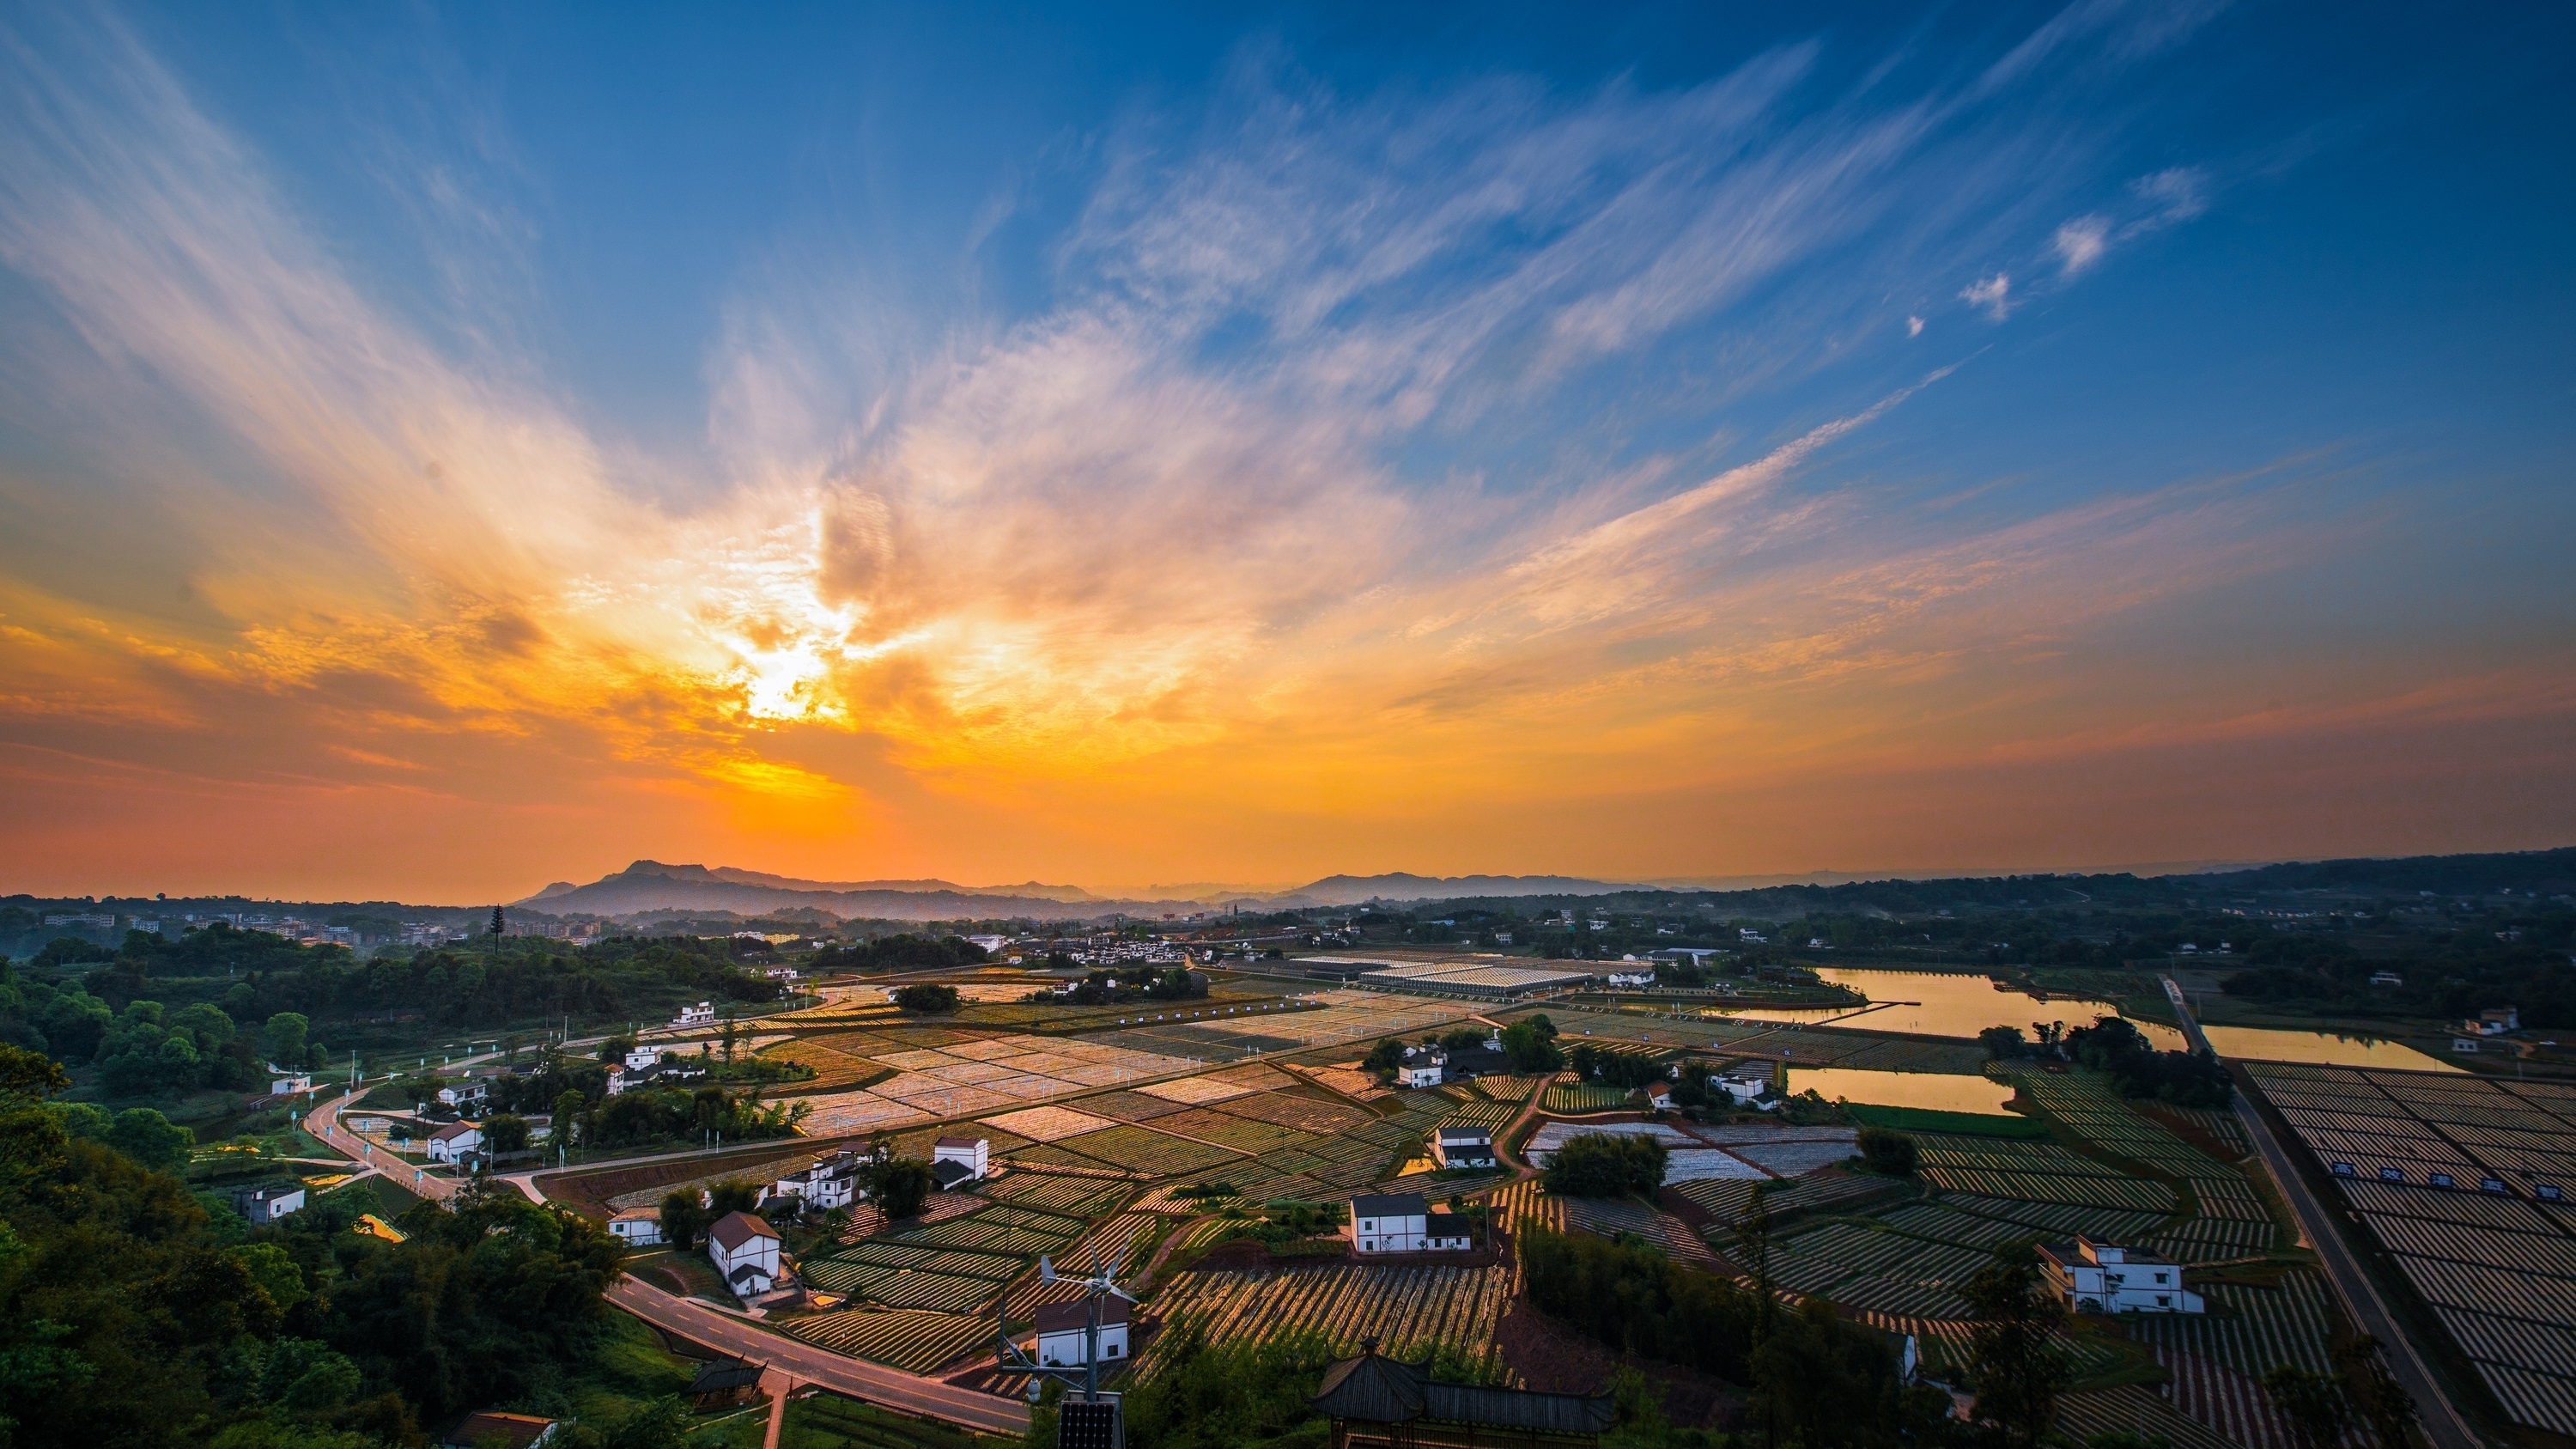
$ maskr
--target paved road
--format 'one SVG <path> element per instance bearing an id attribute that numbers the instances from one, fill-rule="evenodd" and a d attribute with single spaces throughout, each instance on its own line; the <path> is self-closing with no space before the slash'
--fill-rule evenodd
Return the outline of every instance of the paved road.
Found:
<path id="1" fill-rule="evenodd" d="M 1018 1436 L 1026 1433 L 1030 1418 L 1025 1404 L 849 1358 L 766 1331 L 710 1305 L 672 1295 L 630 1277 L 615 1283 L 608 1295 L 613 1303 L 647 1322 L 692 1341 L 758 1362 L 803 1382 L 905 1413 L 930 1416 L 985 1432 Z"/>
<path id="2" fill-rule="evenodd" d="M 1027 1407 L 1016 1402 L 848 1358 L 765 1331 L 727 1313 L 628 1276 L 611 1286 L 609 1301 L 637 1317 L 695 1342 L 767 1364 L 793 1378 L 905 1413 L 928 1416 L 987 1432 L 1023 1435 L 1028 1427 Z M 322 1140 L 370 1163 L 389 1163 L 385 1175 L 421 1195 L 445 1200 L 459 1190 L 462 1181 L 434 1176 L 413 1178 L 413 1171 L 341 1127 L 337 1119 L 343 1098 L 316 1105 L 307 1116 L 307 1129 Z M 504 1178 L 533 1200 L 543 1200 L 529 1173 Z"/>
<path id="3" fill-rule="evenodd" d="M 2297 1218 L 2304 1237 L 2315 1247 L 2350 1319 L 2381 1343 L 2393 1374 L 2418 1406 L 2426 1432 L 2437 1449 L 2483 1449 L 2484 1441 L 2444 1391 L 2415 1341 L 2406 1333 L 2339 1230 L 2328 1208 L 2316 1197 L 2263 1117 L 2250 1105 L 2238 1114 L 2256 1151 Z M 2176 982 L 2169 975 L 2162 980 L 2189 1042 L 2201 1049 L 2208 1045 Z"/>

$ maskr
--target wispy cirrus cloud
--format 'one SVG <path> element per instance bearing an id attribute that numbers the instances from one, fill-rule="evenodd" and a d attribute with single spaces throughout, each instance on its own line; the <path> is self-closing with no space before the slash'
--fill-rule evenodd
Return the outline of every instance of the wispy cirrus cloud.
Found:
<path id="1" fill-rule="evenodd" d="M 1792 709 L 1860 750 L 1874 690 L 1992 674 L 2033 645 L 2018 612 L 2076 625 L 2266 561 L 2220 540 L 2258 509 L 2047 503 L 2001 519 L 1945 512 L 1850 461 L 1880 426 L 1956 363 L 1868 351 L 1962 304 L 2000 323 L 2023 301 L 2010 270 L 2052 252 L 2064 280 L 2105 264 L 2123 241 L 2207 208 L 2207 178 L 2184 168 L 2135 180 L 2118 206 L 2094 205 L 2109 145 L 2016 89 L 2171 46 L 2188 24 L 2086 0 L 1984 72 L 1912 91 L 1840 84 L 1822 41 L 1778 46 L 1703 84 L 1559 91 L 1513 76 L 1346 96 L 1256 46 L 1207 101 L 1137 117 L 1103 139 L 1085 200 L 1051 249 L 1054 291 L 1022 312 L 918 317 L 861 273 L 742 284 L 708 350 L 708 470 L 678 490 L 595 425 L 495 328 L 459 356 L 367 294 L 253 155 L 135 35 L 110 21 L 51 20 L 0 58 L 0 258 L 38 288 L 160 432 L 219 431 L 252 461 L 234 478 L 153 468 L 158 516 L 199 544 L 191 586 L 215 622 L 193 631 L 13 579 L 0 651 L 26 683 L 0 707 L 12 740 L 67 751 L 85 718 L 126 722 L 98 757 L 137 758 L 174 733 L 229 739 L 236 771 L 330 787 L 449 792 L 514 750 L 631 791 L 713 790 L 936 823 L 997 800 L 1126 798 L 1172 762 L 1261 747 L 1274 778 L 1350 778 L 1453 798 L 1576 773 L 1604 788 L 1672 775 L 1755 690 L 1779 716 L 1722 731 L 1747 760 L 1790 751 Z M 517 222 L 409 161 L 425 199 L 518 247 Z M 468 258 L 436 264 L 451 291 L 487 275 Z"/>

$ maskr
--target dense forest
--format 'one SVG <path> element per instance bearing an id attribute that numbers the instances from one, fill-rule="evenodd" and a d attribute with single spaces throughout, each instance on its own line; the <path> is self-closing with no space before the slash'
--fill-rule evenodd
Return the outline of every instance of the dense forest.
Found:
<path id="1" fill-rule="evenodd" d="M 59 1063 L 20 1047 L 0 1045 L 0 1443 L 140 1449 L 199 1444 L 221 1449 L 360 1449 L 413 1442 L 471 1409 L 508 1405 L 554 1413 L 620 1379 L 621 1328 L 602 1298 L 624 1250 L 599 1226 L 504 1191 L 463 1193 L 452 1209 L 424 1201 L 398 1216 L 401 1243 L 345 1231 L 375 1201 L 363 1187 L 331 1195 L 277 1224 L 255 1228 L 194 1198 L 180 1180 L 118 1144 L 73 1131 L 90 1114 L 52 1100 L 69 1082 Z M 578 1427 L 566 1449 L 674 1449 L 685 1419 L 673 1401 L 610 1397 Z"/>

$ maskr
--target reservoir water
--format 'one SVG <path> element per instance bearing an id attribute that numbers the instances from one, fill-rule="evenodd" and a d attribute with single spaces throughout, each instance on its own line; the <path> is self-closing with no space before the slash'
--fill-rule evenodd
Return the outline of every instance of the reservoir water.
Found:
<path id="1" fill-rule="evenodd" d="M 1803 1068 L 1791 1066 L 1789 1086 L 1792 1095 L 1813 1089 L 1826 1099 L 1885 1106 L 1906 1107 L 1980 1115 L 2010 1115 L 2004 1105 L 2013 1096 L 2013 1088 L 1982 1076 L 1837 1068 Z"/>
<path id="2" fill-rule="evenodd" d="M 2203 1031 L 2222 1058 L 2421 1071 L 2461 1072 L 2465 1069 L 2394 1041 L 2325 1032 L 2225 1026 L 2203 1024 Z"/>
<path id="3" fill-rule="evenodd" d="M 1865 1008 L 1749 1008 L 1724 1012 L 1734 1019 L 1814 1024 L 1829 1023 L 1857 1029 L 1972 1039 L 1991 1026 L 2013 1026 L 2032 1036 L 2035 1022 L 2063 1022 L 2069 1028 L 2090 1026 L 2097 1017 L 2120 1015 L 2116 1003 L 2053 993 L 2044 1001 L 2022 990 L 2000 989 L 1984 975 L 1827 967 L 1816 970 L 1824 981 L 1859 992 L 1873 1004 Z M 2131 1020 L 2160 1049 L 2180 1049 L 2184 1044 L 2179 1030 L 2152 1021 Z"/>

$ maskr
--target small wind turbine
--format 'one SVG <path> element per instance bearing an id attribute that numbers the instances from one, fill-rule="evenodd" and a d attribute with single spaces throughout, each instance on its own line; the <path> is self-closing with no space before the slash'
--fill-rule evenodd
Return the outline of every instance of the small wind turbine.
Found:
<path id="1" fill-rule="evenodd" d="M 1078 1380 L 1082 1388 L 1082 1405 L 1105 1405 L 1109 1443 L 1123 1444 L 1123 1416 L 1117 1397 L 1103 1401 L 1098 1388 L 1099 1338 L 1103 1305 L 1111 1296 L 1134 1305 L 1139 1300 L 1116 1284 L 1116 1274 L 1123 1265 L 1127 1243 L 1120 1242 L 1117 1260 L 1103 1271 L 1095 1248 L 1093 1274 L 1067 1280 L 1045 1254 L 1040 1257 L 1039 1277 L 1042 1284 L 1052 1285 L 1064 1280 L 1079 1283 L 1086 1289 L 1084 1361 L 1078 1369 L 1047 1365 L 1022 1352 L 1010 1338 L 1006 1324 L 1008 1294 L 996 1304 L 997 1332 L 997 1370 L 1028 1373 L 1028 1401 L 1038 1403 L 1042 1393 L 1042 1378 L 1053 1377 L 1071 1386 Z"/>

